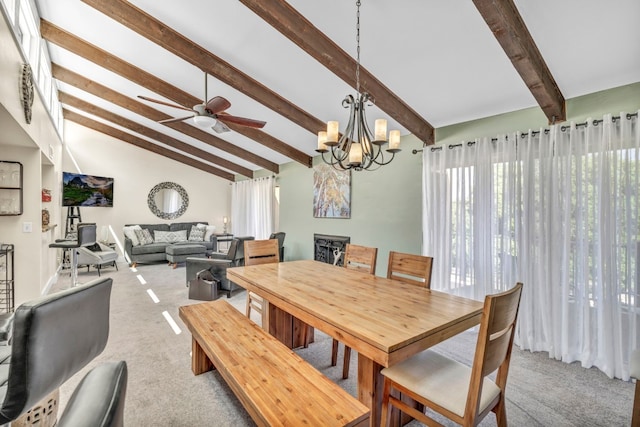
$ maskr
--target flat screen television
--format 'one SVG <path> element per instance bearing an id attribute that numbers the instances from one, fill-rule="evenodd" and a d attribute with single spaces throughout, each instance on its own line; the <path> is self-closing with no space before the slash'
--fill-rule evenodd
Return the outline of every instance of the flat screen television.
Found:
<path id="1" fill-rule="evenodd" d="M 113 207 L 113 193 L 114 179 L 112 178 L 90 175 L 67 172 L 63 172 L 62 205 L 69 207 Z"/>

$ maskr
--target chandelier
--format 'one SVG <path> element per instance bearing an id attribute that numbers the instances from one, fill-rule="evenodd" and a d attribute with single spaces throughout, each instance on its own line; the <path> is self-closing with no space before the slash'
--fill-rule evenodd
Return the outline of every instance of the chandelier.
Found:
<path id="1" fill-rule="evenodd" d="M 356 38 L 357 46 L 356 79 L 356 96 L 348 95 L 342 100 L 342 106 L 349 109 L 349 119 L 344 133 L 340 137 L 338 121 L 327 121 L 327 130 L 318 132 L 318 145 L 316 151 L 322 154 L 323 161 L 338 170 L 374 170 L 391 162 L 396 153 L 400 151 L 400 130 L 391 130 L 387 140 L 387 122 L 384 118 L 375 120 L 374 130 L 372 134 L 366 119 L 365 104 L 373 105 L 374 100 L 368 93 L 360 91 L 360 0 L 356 0 L 357 12 Z M 388 143 L 388 148 L 382 147 Z M 326 152 L 331 154 L 325 157 Z M 385 155 L 385 151 L 390 154 Z"/>

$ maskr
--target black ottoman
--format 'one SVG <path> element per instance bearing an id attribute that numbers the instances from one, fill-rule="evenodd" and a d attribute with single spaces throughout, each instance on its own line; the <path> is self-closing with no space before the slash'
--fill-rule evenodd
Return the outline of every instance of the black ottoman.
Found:
<path id="1" fill-rule="evenodd" d="M 165 250 L 166 252 L 166 258 L 170 265 L 176 269 L 177 263 L 181 263 L 185 261 L 187 257 L 191 257 L 206 258 L 206 247 L 202 245 L 196 244 L 173 244 L 167 246 Z"/>

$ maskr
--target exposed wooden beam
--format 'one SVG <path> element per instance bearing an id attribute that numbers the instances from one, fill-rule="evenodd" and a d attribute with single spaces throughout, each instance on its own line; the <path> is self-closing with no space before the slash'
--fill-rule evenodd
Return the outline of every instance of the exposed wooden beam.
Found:
<path id="1" fill-rule="evenodd" d="M 293 122 L 315 134 L 326 127 L 325 123 L 300 108 L 217 56 L 182 35 L 129 2 L 122 0 L 81 0 L 87 4 L 202 70 L 280 114 Z M 312 158 L 292 147 L 286 148 L 277 143 L 275 138 L 269 137 L 269 143 L 261 142 L 269 147 L 308 167 L 312 166 Z M 246 127 L 239 129 L 234 126 L 234 130 L 250 138 L 254 137 L 265 132 L 253 130 L 248 131 Z"/>
<path id="2" fill-rule="evenodd" d="M 156 121 L 168 119 L 172 117 L 134 99 L 128 97 L 56 64 L 52 62 L 52 75 L 56 79 L 85 91 L 150 119 Z M 180 141 L 173 140 L 179 142 L 173 147 L 199 157 L 210 162 L 248 177 L 253 178 L 253 171 L 246 168 Z M 208 141 L 210 134 L 183 122 L 172 122 L 165 125 L 204 142 Z M 132 130 L 141 133 L 133 128 L 139 124 L 125 126 Z M 65 99 L 69 99 L 70 95 L 64 94 Z M 75 107 L 83 109 L 76 103 Z M 157 139 L 153 136 L 146 135 L 152 138 Z M 106 117 L 101 116 L 106 119 L 112 121 Z"/>
<path id="3" fill-rule="evenodd" d="M 44 39 L 103 67 L 127 79 L 188 108 L 194 105 L 202 103 L 202 100 L 164 81 L 77 37 L 41 18 L 41 34 Z M 224 150 L 273 172 L 278 173 L 274 168 L 274 163 L 240 148 L 217 137 L 221 146 L 225 146 Z M 292 148 L 283 142 L 273 138 L 266 137 L 256 141 L 275 151 L 286 155 Z M 300 156 L 296 160 L 308 167 L 311 162 L 311 158 L 300 151 Z M 260 131 L 259 135 L 266 134 Z"/>
<path id="4" fill-rule="evenodd" d="M 476 7 L 531 92 L 548 119 L 550 123 L 566 121 L 565 99 L 535 43 L 515 5 L 512 0 L 473 0 Z"/>
<path id="5" fill-rule="evenodd" d="M 217 156 L 171 137 L 123 117 L 101 108 L 74 96 L 64 92 L 59 92 L 59 98 L 60 102 L 98 117 L 118 125 L 129 130 L 157 141 L 175 149 L 199 158 L 202 160 L 217 164 L 223 167 L 228 168 L 230 162 Z M 251 176 L 252 171 L 246 170 L 242 175 Z"/>
<path id="6" fill-rule="evenodd" d="M 356 61 L 284 0 L 239 0 L 246 6 L 277 30 L 347 83 L 355 88 Z M 424 119 L 374 76 L 361 66 L 360 71 L 360 77 L 361 89 L 372 95 L 375 100 L 375 104 L 427 145 L 434 144 L 434 127 Z"/>
<path id="7" fill-rule="evenodd" d="M 107 135 L 122 141 L 182 163 L 231 181 L 234 181 L 234 174 L 222 170 L 189 157 L 159 146 L 148 141 L 107 125 L 89 118 L 73 111 L 64 109 L 63 114 L 64 118 L 96 131 Z"/>

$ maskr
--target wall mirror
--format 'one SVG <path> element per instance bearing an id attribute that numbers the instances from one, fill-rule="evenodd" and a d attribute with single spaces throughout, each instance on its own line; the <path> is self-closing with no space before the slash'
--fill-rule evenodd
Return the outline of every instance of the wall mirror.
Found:
<path id="1" fill-rule="evenodd" d="M 152 188 L 148 196 L 148 205 L 153 214 L 162 219 L 174 219 L 179 217 L 184 214 L 188 206 L 189 202 L 187 193 L 183 187 L 173 182 L 162 182 Z"/>

